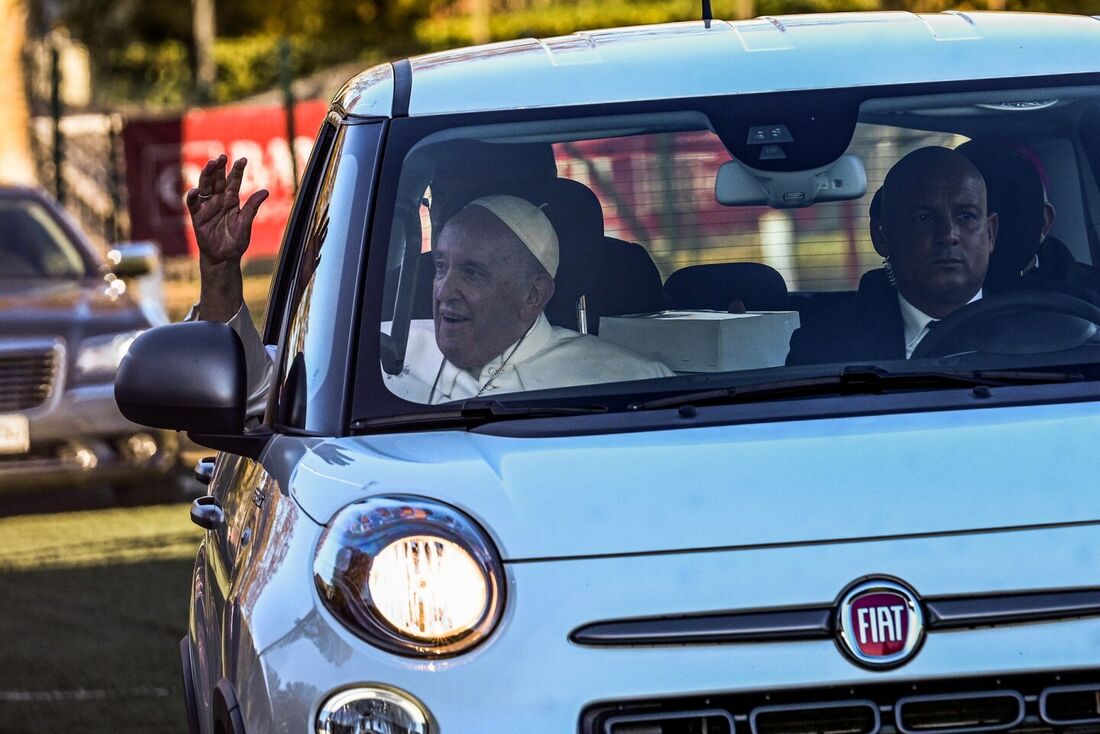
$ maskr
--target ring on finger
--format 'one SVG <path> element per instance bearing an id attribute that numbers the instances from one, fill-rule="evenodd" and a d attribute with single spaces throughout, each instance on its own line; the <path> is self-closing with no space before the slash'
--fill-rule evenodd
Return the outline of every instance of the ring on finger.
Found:
<path id="1" fill-rule="evenodd" d="M 207 200 L 213 197 L 213 194 L 206 194 L 198 193 L 197 196 L 198 200 L 203 201 Z"/>

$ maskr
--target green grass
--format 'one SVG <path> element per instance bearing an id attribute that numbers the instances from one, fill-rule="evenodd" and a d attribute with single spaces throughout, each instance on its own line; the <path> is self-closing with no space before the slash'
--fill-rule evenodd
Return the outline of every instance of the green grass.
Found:
<path id="1" fill-rule="evenodd" d="M 201 533 L 189 523 L 187 505 L 171 505 L 121 510 L 115 509 L 0 519 L 0 635 L 0 732 L 64 731 L 96 733 L 185 732 L 178 657 L 178 641 L 186 632 L 188 599 L 193 558 Z"/>

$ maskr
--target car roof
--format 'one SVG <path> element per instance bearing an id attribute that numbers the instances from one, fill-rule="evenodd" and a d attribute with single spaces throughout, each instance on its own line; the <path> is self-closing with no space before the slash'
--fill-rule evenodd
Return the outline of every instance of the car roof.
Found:
<path id="1" fill-rule="evenodd" d="M 51 208 L 55 205 L 55 201 L 45 193 L 38 189 L 27 185 L 17 184 L 0 183 L 0 198 L 5 199 L 31 199 L 35 201 L 49 205 Z"/>
<path id="2" fill-rule="evenodd" d="M 352 78 L 334 98 L 334 107 L 347 114 L 361 116 L 426 115 L 769 92 L 1058 75 L 1100 71 L 1096 50 L 1100 41 L 1100 16 L 948 11 L 944 13 L 919 15 L 903 12 L 870 12 L 780 16 L 741 21 L 696 21 L 581 32 L 549 39 L 524 39 L 417 56 L 403 63 L 378 65 Z"/>

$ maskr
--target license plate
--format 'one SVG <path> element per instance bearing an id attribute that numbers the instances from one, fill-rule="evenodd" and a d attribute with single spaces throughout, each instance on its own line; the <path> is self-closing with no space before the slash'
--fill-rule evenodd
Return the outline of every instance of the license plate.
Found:
<path id="1" fill-rule="evenodd" d="M 27 416 L 20 414 L 0 414 L 0 454 L 19 454 L 29 452 L 29 422 Z"/>

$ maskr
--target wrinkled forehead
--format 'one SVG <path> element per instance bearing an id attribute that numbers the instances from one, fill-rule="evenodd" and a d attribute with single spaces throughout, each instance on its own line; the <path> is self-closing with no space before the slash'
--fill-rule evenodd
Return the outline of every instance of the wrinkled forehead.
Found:
<path id="1" fill-rule="evenodd" d="M 490 268 L 509 267 L 527 250 L 520 239 L 497 217 L 483 207 L 468 207 L 452 217 L 443 228 L 434 252 L 439 256 L 453 260 L 476 261 Z"/>

